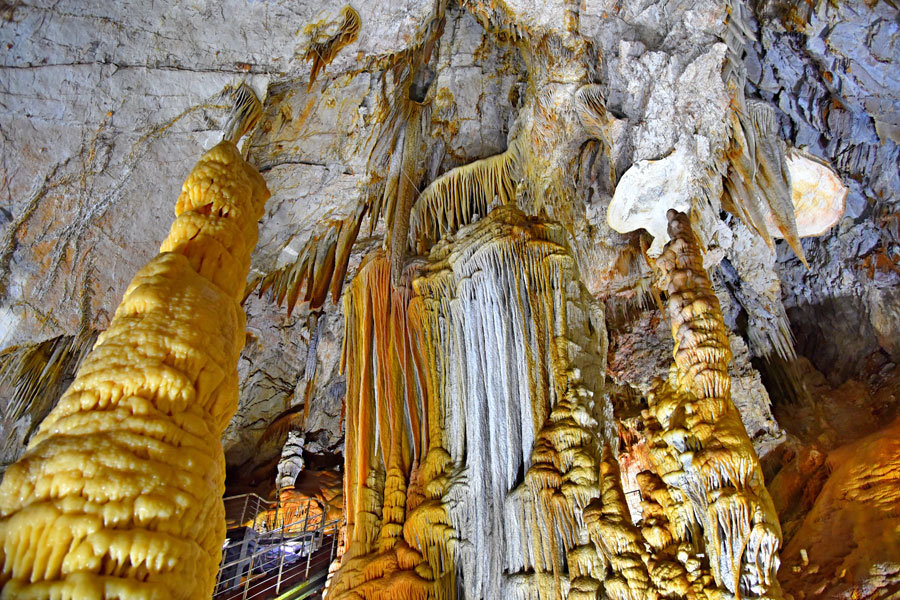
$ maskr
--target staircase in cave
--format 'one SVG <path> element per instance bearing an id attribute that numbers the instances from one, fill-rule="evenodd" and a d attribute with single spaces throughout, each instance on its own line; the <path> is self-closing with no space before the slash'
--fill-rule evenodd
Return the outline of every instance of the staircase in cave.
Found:
<path id="1" fill-rule="evenodd" d="M 326 521 L 324 512 L 310 514 L 314 499 L 308 499 L 305 510 L 283 511 L 276 501 L 268 501 L 255 494 L 244 494 L 225 498 L 227 533 L 213 598 L 217 600 L 297 600 L 320 597 L 326 581 L 328 570 L 337 550 L 339 520 Z"/>

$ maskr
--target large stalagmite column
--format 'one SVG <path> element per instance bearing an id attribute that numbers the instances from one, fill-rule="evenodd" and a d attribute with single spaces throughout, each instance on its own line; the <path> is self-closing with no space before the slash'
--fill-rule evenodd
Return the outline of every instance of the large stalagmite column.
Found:
<path id="1" fill-rule="evenodd" d="M 255 115 L 240 114 L 236 132 L 204 155 L 187 178 L 175 208 L 177 217 L 159 253 L 133 278 L 111 323 L 77 373 L 76 379 L 35 435 L 22 459 L 9 468 L 0 487 L 0 581 L 3 598 L 210 598 L 226 529 L 221 497 L 224 490 L 224 459 L 220 438 L 237 406 L 238 382 L 236 364 L 244 341 L 245 317 L 240 306 L 260 218 L 269 193 L 258 171 L 243 159 L 234 143 L 259 113 L 255 97 Z"/>
<path id="2" fill-rule="evenodd" d="M 760 464 L 731 396 L 731 380 L 728 372 L 731 350 L 719 303 L 704 267 L 699 244 L 686 214 L 668 210 L 668 232 L 672 239 L 656 263 L 662 289 L 667 295 L 667 312 L 675 340 L 674 365 L 669 384 L 664 385 L 649 399 L 650 411 L 655 421 L 650 424 L 652 454 L 664 482 L 678 494 L 684 510 L 680 520 L 694 525 L 702 533 L 713 576 L 719 586 L 743 597 L 778 598 L 781 594 L 776 575 L 779 564 L 778 552 L 781 542 L 781 528 L 771 499 L 766 489 Z"/>

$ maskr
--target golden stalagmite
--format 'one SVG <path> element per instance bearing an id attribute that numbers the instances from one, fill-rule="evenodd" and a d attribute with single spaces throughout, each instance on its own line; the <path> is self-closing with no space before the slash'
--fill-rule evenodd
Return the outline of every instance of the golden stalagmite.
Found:
<path id="1" fill-rule="evenodd" d="M 604 449 L 601 465 L 602 481 L 602 494 L 593 500 L 584 510 L 584 518 L 593 542 L 609 564 L 611 572 L 604 581 L 606 594 L 615 600 L 655 600 L 659 594 L 651 582 L 646 565 L 647 553 L 642 542 L 640 530 L 632 524 L 629 512 L 621 485 L 619 466 L 608 445 Z"/>
<path id="2" fill-rule="evenodd" d="M 110 324 L 78 371 L 75 380 L 32 439 L 24 456 L 7 470 L 0 489 L 0 581 L 3 598 L 157 598 L 161 600 L 211 597 L 224 538 L 224 459 L 220 437 L 237 406 L 238 382 L 236 363 L 244 342 L 245 317 L 240 307 L 252 251 L 257 239 L 257 225 L 269 193 L 261 176 L 242 156 L 235 143 L 259 119 L 259 102 L 244 85 L 237 92 L 239 107 L 223 141 L 203 156 L 185 182 L 175 208 L 177 217 L 158 254 L 132 280 Z"/>
<path id="3" fill-rule="evenodd" d="M 673 493 L 682 498 L 680 514 L 672 514 L 668 520 L 679 522 L 679 537 L 687 539 L 686 530 L 699 528 L 702 533 L 712 573 L 718 585 L 744 597 L 778 598 L 781 594 L 776 575 L 779 564 L 778 551 L 781 544 L 781 529 L 770 496 L 765 488 L 761 467 L 739 415 L 731 399 L 731 380 L 727 370 L 731 355 L 728 335 L 717 298 L 704 268 L 700 247 L 686 215 L 670 209 L 668 215 L 671 240 L 656 263 L 662 289 L 667 295 L 667 311 L 675 342 L 675 363 L 669 381 L 658 388 L 649 400 L 651 452 L 660 476 Z"/>

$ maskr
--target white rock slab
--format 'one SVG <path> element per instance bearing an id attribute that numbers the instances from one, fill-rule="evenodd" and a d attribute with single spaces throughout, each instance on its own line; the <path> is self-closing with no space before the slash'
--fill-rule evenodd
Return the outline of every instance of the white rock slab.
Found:
<path id="1" fill-rule="evenodd" d="M 685 212 L 690 209 L 695 191 L 688 164 L 695 162 L 684 147 L 680 147 L 661 160 L 643 160 L 636 163 L 624 173 L 618 184 L 607 211 L 607 219 L 610 226 L 619 233 L 626 233 L 643 228 L 651 234 L 654 240 L 648 252 L 652 256 L 658 256 L 668 239 L 666 212 L 672 208 Z"/>
<path id="2" fill-rule="evenodd" d="M 841 181 L 838 175 L 827 164 L 816 158 L 797 150 L 790 150 L 786 157 L 791 178 L 792 196 L 799 237 L 820 237 L 841 220 L 845 210 L 845 203 L 849 190 Z M 770 231 L 779 231 L 768 214 L 767 225 Z"/>

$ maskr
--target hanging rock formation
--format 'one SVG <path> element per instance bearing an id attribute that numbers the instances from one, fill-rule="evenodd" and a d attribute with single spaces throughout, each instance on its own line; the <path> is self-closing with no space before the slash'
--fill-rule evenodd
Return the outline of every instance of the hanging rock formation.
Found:
<path id="1" fill-rule="evenodd" d="M 596 592 L 603 577 L 595 550 L 590 546 L 580 510 L 599 493 L 599 447 L 609 434 L 606 404 L 592 392 L 601 388 L 605 342 L 602 312 L 581 286 L 561 228 L 526 217 L 513 207 L 500 208 L 434 248 L 427 263 L 411 266 L 405 288 L 393 289 L 388 280 L 386 258 L 376 254 L 361 271 L 344 303 L 347 316 L 345 363 L 348 379 L 346 470 L 347 508 L 347 550 L 328 597 L 453 597 L 459 585 L 465 597 L 552 597 L 573 585 Z M 577 574 L 569 582 L 564 564 Z"/>
<path id="2" fill-rule="evenodd" d="M 347 547 L 328 597 L 452 597 L 458 584 L 466 597 L 592 598 L 602 591 L 614 598 L 694 597 L 704 592 L 779 599 L 777 575 L 781 531 L 753 447 L 731 399 L 728 366 L 731 356 L 726 330 L 687 217 L 670 210 L 670 242 L 657 262 L 677 346 L 671 378 L 650 396 L 650 448 L 658 474 L 644 474 L 649 502 L 655 503 L 642 527 L 632 523 L 613 449 L 612 407 L 604 392 L 605 333 L 602 314 L 581 285 L 560 228 L 525 216 L 515 207 L 501 207 L 434 246 L 426 263 L 410 265 L 408 288 L 394 289 L 387 280 L 387 259 L 376 254 L 362 270 L 344 304 L 348 320 L 344 364 L 349 378 L 346 457 Z"/>

